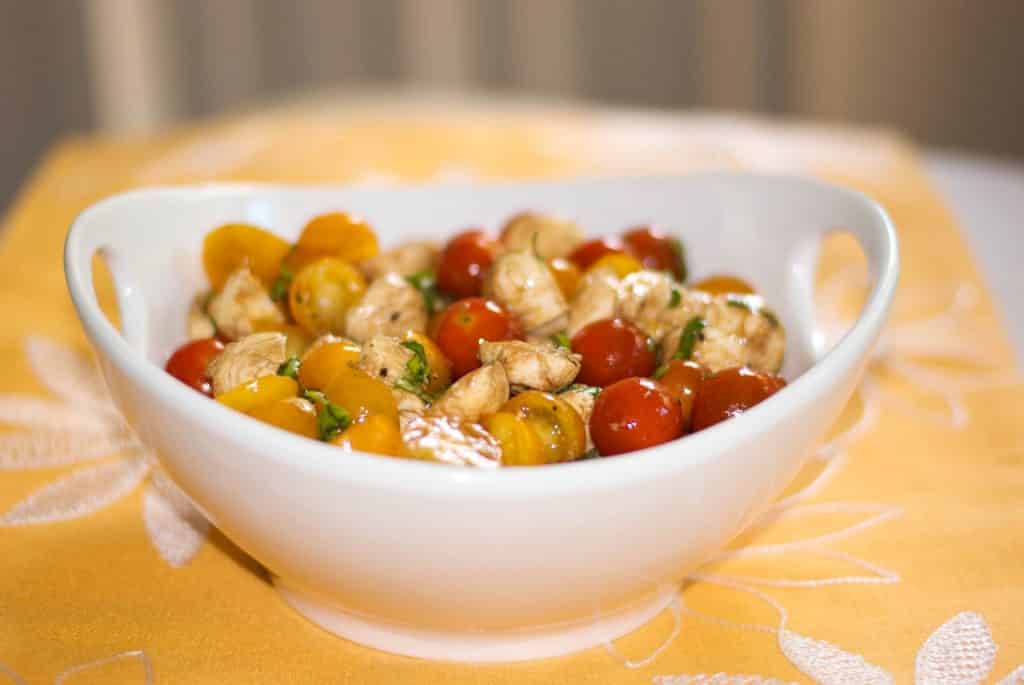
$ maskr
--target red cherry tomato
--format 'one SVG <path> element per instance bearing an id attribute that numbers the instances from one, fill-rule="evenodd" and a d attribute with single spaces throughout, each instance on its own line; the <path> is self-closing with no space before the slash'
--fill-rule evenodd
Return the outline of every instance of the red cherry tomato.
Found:
<path id="1" fill-rule="evenodd" d="M 679 280 L 685 280 L 686 275 L 681 246 L 679 241 L 648 226 L 641 226 L 631 229 L 623 234 L 623 243 L 626 252 L 640 261 L 645 269 L 669 271 Z"/>
<path id="2" fill-rule="evenodd" d="M 485 272 L 493 263 L 497 248 L 497 241 L 480 230 L 468 230 L 456 236 L 448 242 L 441 254 L 437 270 L 437 284 L 440 290 L 456 298 L 474 297 L 480 295 Z"/>
<path id="3" fill-rule="evenodd" d="M 757 372 L 746 368 L 730 368 L 718 372 L 704 380 L 697 395 L 693 410 L 692 423 L 692 431 L 698 431 L 737 415 L 754 406 L 784 387 L 787 382 L 781 377 Z"/>
<path id="4" fill-rule="evenodd" d="M 630 322 L 620 319 L 603 319 L 587 325 L 571 339 L 571 349 L 582 356 L 581 368 L 576 381 L 588 385 L 604 387 L 622 379 L 633 376 L 649 376 L 655 371 L 656 357 L 651 340 L 638 328 Z"/>
<path id="5" fill-rule="evenodd" d="M 632 377 L 621 380 L 606 388 L 597 397 L 589 424 L 592 438 L 596 448 L 602 456 L 610 456 L 658 445 L 681 437 L 684 433 L 684 423 L 679 404 L 659 383 L 647 378 Z"/>
<path id="6" fill-rule="evenodd" d="M 522 338 L 520 327 L 512 315 L 496 303 L 483 298 L 469 298 L 455 302 L 441 313 L 437 322 L 435 339 L 443 354 L 451 361 L 453 376 L 457 378 L 480 366 L 478 354 L 480 340 L 496 341 Z"/>
<path id="7" fill-rule="evenodd" d="M 600 258 L 609 254 L 623 254 L 624 252 L 622 245 L 617 239 L 608 237 L 588 241 L 578 246 L 568 258 L 584 271 Z"/>
<path id="8" fill-rule="evenodd" d="M 206 338 L 192 341 L 181 346 L 173 353 L 166 363 L 165 370 L 180 381 L 207 395 L 212 397 L 212 386 L 206 370 L 208 363 L 224 349 L 224 344 L 216 338 Z"/>
<path id="9" fill-rule="evenodd" d="M 687 428 L 690 426 L 696 398 L 702 385 L 706 370 L 697 362 L 690 360 L 672 359 L 665 365 L 664 371 L 657 380 L 672 397 L 679 401 L 684 424 Z"/>

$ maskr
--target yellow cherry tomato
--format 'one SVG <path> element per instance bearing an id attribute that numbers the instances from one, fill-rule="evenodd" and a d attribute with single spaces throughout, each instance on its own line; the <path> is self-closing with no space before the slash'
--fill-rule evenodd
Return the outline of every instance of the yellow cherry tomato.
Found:
<path id="1" fill-rule="evenodd" d="M 643 266 L 640 261 L 630 255 L 619 253 L 609 253 L 596 260 L 587 270 L 588 272 L 600 269 L 612 269 L 618 277 L 623 278 L 631 273 L 642 270 Z"/>
<path id="2" fill-rule="evenodd" d="M 578 287 L 581 277 L 581 272 L 578 266 L 570 260 L 562 258 L 554 258 L 547 261 L 548 267 L 554 277 L 557 284 L 564 297 L 569 300 L 573 297 Z"/>
<path id="3" fill-rule="evenodd" d="M 296 381 L 289 377 L 273 375 L 261 377 L 240 385 L 217 396 L 217 401 L 236 410 L 247 413 L 262 405 L 267 404 L 283 399 L 297 397 L 299 388 Z"/>
<path id="4" fill-rule="evenodd" d="M 383 416 L 398 422 L 398 409 L 392 390 L 387 384 L 359 369 L 348 366 L 341 369 L 323 391 L 330 400 L 345 409 L 353 421 L 361 421 L 371 416 Z"/>
<path id="5" fill-rule="evenodd" d="M 406 335 L 406 339 L 418 342 L 423 346 L 429 371 L 424 389 L 432 395 L 438 395 L 450 385 L 452 370 L 451 363 L 433 340 L 421 333 L 410 332 Z"/>
<path id="6" fill-rule="evenodd" d="M 306 225 L 287 261 L 288 266 L 293 270 L 297 270 L 322 257 L 334 257 L 353 263 L 361 261 L 377 255 L 380 249 L 376 235 L 368 223 L 361 219 L 342 212 L 335 212 L 317 216 Z"/>
<path id="7" fill-rule="evenodd" d="M 537 391 L 527 391 L 513 397 L 504 404 L 499 411 L 509 413 L 522 418 L 536 433 L 543 446 L 545 454 L 544 463 L 555 463 L 575 460 L 586 452 L 586 436 L 585 427 L 579 413 L 564 401 L 548 393 Z"/>
<path id="8" fill-rule="evenodd" d="M 755 289 L 746 281 L 738 277 L 725 274 L 716 274 L 699 281 L 692 286 L 695 289 L 712 294 L 755 294 Z"/>
<path id="9" fill-rule="evenodd" d="M 345 448 L 377 454 L 402 457 L 406 455 L 406 450 L 401 435 L 397 420 L 379 414 L 366 417 L 363 421 L 352 424 L 343 432 L 331 440 L 332 444 Z"/>
<path id="10" fill-rule="evenodd" d="M 546 463 L 547 453 L 536 430 L 519 415 L 507 412 L 498 412 L 483 418 L 483 426 L 501 445 L 501 463 L 505 466 L 525 466 L 542 465 Z"/>
<path id="11" fill-rule="evenodd" d="M 313 336 L 331 333 L 339 334 L 343 331 L 346 313 L 362 296 L 367 286 L 363 275 L 349 263 L 337 258 L 325 257 L 316 260 L 302 268 L 294 277 L 289 290 L 289 306 L 293 317 L 300 326 Z"/>
<path id="12" fill-rule="evenodd" d="M 216 291 L 222 288 L 229 275 L 243 265 L 248 265 L 253 274 L 268 286 L 276 279 L 282 259 L 288 254 L 290 247 L 285 240 L 263 229 L 247 224 L 225 224 L 206 235 L 203 245 L 203 261 L 204 269 L 212 287 Z"/>
<path id="13" fill-rule="evenodd" d="M 304 388 L 323 389 L 329 386 L 339 373 L 353 365 L 358 360 L 360 353 L 360 347 L 356 343 L 346 340 L 340 339 L 336 341 L 320 344 L 308 352 L 302 361 L 299 371 L 299 379 Z"/>
<path id="14" fill-rule="evenodd" d="M 302 357 L 305 352 L 312 342 L 312 338 L 303 328 L 294 324 L 264 321 L 254 321 L 253 326 L 254 332 L 280 332 L 286 336 L 286 356 L 291 357 Z"/>
<path id="15" fill-rule="evenodd" d="M 317 410 L 313 404 L 305 400 L 295 397 L 288 397 L 257 406 L 249 412 L 250 416 L 274 426 L 293 433 L 314 439 L 318 438 Z"/>

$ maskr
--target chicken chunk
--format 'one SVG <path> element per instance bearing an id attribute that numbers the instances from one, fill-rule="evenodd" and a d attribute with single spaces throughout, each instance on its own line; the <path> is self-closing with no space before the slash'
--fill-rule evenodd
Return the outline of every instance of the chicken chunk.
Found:
<path id="1" fill-rule="evenodd" d="M 362 342 L 376 335 L 401 336 L 410 331 L 424 332 L 427 326 L 428 314 L 422 294 L 397 273 L 388 273 L 374 280 L 369 286 L 358 304 L 350 309 L 346 316 L 345 333 L 356 342 Z"/>
<path id="2" fill-rule="evenodd" d="M 498 442 L 478 424 L 437 416 L 424 417 L 406 413 L 401 415 L 401 427 L 402 437 L 410 455 L 416 458 L 463 466 L 472 466 L 482 468 L 495 468 L 500 465 L 501 448 Z"/>
<path id="3" fill-rule="evenodd" d="M 416 356 L 415 352 L 404 344 L 401 339 L 389 336 L 375 336 L 363 345 L 356 367 L 381 380 L 391 387 L 399 410 L 419 414 L 423 413 L 429 406 L 425 388 L 429 374 L 429 368 L 425 369 L 421 378 L 414 378 L 410 368 L 410 363 Z"/>
<path id="4" fill-rule="evenodd" d="M 218 333 L 213 320 L 207 312 L 206 307 L 210 297 L 210 293 L 199 293 L 192 301 L 187 317 L 186 333 L 189 341 L 213 337 Z"/>
<path id="5" fill-rule="evenodd" d="M 521 321 L 527 333 L 540 336 L 549 335 L 566 328 L 568 307 L 564 297 L 551 272 L 545 263 L 530 253 L 518 252 L 503 255 L 495 261 L 484 283 L 484 294 L 506 308 Z"/>
<path id="6" fill-rule="evenodd" d="M 597 397 L 600 393 L 600 388 L 586 385 L 574 384 L 556 396 L 571 406 L 582 418 L 586 433 L 587 451 L 594 447 L 591 437 L 589 423 Z"/>
<path id="7" fill-rule="evenodd" d="M 532 212 L 524 212 L 509 219 L 502 230 L 501 239 L 504 247 L 511 252 L 533 252 L 542 259 L 549 259 L 559 257 L 567 257 L 583 240 L 583 233 L 575 223 L 558 217 Z"/>
<path id="8" fill-rule="evenodd" d="M 626 275 L 618 286 L 618 298 L 617 315 L 632 322 L 658 343 L 671 331 L 683 325 L 694 315 L 698 315 L 703 308 L 702 298 L 706 295 L 697 291 L 689 291 L 681 286 L 667 273 L 648 270 L 643 270 Z"/>
<path id="9" fill-rule="evenodd" d="M 213 296 L 208 303 L 206 310 L 220 333 L 232 339 L 239 339 L 254 332 L 256 322 L 277 324 L 285 321 L 284 315 L 271 298 L 269 293 L 260 280 L 256 278 L 247 266 L 243 266 L 230 275 L 219 293 Z"/>
<path id="10" fill-rule="evenodd" d="M 228 344 L 222 352 L 210 362 L 207 368 L 215 395 L 219 395 L 240 385 L 264 376 L 274 375 L 287 356 L 286 349 L 287 338 L 284 334 L 272 332 L 249 335 L 235 342 Z"/>
<path id="11" fill-rule="evenodd" d="M 611 269 L 600 268 L 585 274 L 569 308 L 567 334 L 571 337 L 587 325 L 598 320 L 613 318 L 617 312 L 619 279 Z"/>
<path id="12" fill-rule="evenodd" d="M 513 390 L 532 389 L 551 392 L 560 389 L 571 383 L 578 373 L 581 365 L 581 356 L 563 348 L 552 345 L 543 345 L 517 341 L 507 341 L 493 342 L 484 341 L 480 343 L 479 354 L 480 360 L 485 364 L 500 363 L 504 368 Z"/>
<path id="13" fill-rule="evenodd" d="M 439 255 L 440 249 L 437 243 L 430 241 L 418 241 L 403 244 L 373 257 L 362 261 L 357 265 L 369 279 L 377 279 L 389 273 L 396 273 L 401 276 L 407 276 L 435 267 Z"/>
<path id="14" fill-rule="evenodd" d="M 693 315 L 702 317 L 706 325 L 693 349 L 692 358 L 701 363 L 713 372 L 736 366 L 748 366 L 754 370 L 769 373 L 776 373 L 781 369 L 785 347 L 785 331 L 771 312 L 763 307 L 763 299 L 757 296 L 715 295 L 707 297 L 702 310 Z M 672 331 L 664 340 L 664 349 L 668 354 L 677 349 L 683 328 Z"/>
<path id="15" fill-rule="evenodd" d="M 465 375 L 450 386 L 431 408 L 429 413 L 433 416 L 446 416 L 469 421 L 479 421 L 482 416 L 498 411 L 510 396 L 509 381 L 504 367 L 498 363 L 492 363 L 483 366 Z"/>

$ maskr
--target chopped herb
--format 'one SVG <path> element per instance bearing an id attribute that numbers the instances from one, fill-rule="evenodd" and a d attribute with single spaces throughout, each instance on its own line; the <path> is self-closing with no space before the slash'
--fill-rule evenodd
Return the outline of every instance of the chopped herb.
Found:
<path id="1" fill-rule="evenodd" d="M 727 305 L 737 308 L 747 310 L 745 311 L 751 312 L 753 311 L 749 303 L 742 299 L 737 297 L 728 297 L 726 301 Z"/>
<path id="2" fill-rule="evenodd" d="M 424 347 L 420 342 L 413 340 L 401 341 L 400 345 L 412 351 L 413 355 L 406 364 L 406 373 L 396 381 L 395 387 L 415 395 L 428 404 L 432 402 L 434 398 L 427 392 L 424 387 L 428 379 L 430 371 Z"/>
<path id="3" fill-rule="evenodd" d="M 686 261 L 686 253 L 685 248 L 679 239 L 671 239 L 671 245 L 676 257 L 676 275 L 681 282 L 686 282 L 688 275 L 688 271 Z"/>
<path id="4" fill-rule="evenodd" d="M 283 260 L 277 277 L 271 286 L 270 291 L 270 296 L 273 301 L 278 302 L 284 301 L 287 297 L 290 286 L 294 277 L 294 272 Z"/>
<path id="5" fill-rule="evenodd" d="M 601 456 L 596 448 L 592 448 L 586 452 L 577 460 L 586 460 L 598 458 Z"/>
<path id="6" fill-rule="evenodd" d="M 777 327 L 781 324 L 776 314 L 770 309 L 765 308 L 761 308 L 759 311 L 760 314 L 766 318 L 773 327 Z"/>
<path id="7" fill-rule="evenodd" d="M 677 349 L 671 358 L 687 360 L 691 358 L 697 341 L 703 340 L 703 330 L 706 324 L 703 320 L 698 317 L 692 317 L 686 324 L 680 337 Z"/>
<path id="8" fill-rule="evenodd" d="M 302 396 L 317 406 L 317 427 L 320 440 L 329 441 L 347 428 L 351 422 L 348 412 L 342 407 L 330 401 L 323 392 L 308 390 Z"/>
<path id="9" fill-rule="evenodd" d="M 648 337 L 646 340 L 646 346 L 649 351 L 656 354 L 658 353 L 658 345 L 653 338 Z"/>
<path id="10" fill-rule="evenodd" d="M 570 391 L 579 392 L 585 392 L 596 398 L 596 397 L 600 395 L 602 389 L 597 386 L 591 386 L 579 383 L 573 383 L 559 392 L 566 392 Z"/>
<path id="11" fill-rule="evenodd" d="M 656 380 L 661 378 L 667 373 L 668 369 L 668 364 L 667 363 L 659 365 L 652 375 L 652 378 Z"/>
<path id="12" fill-rule="evenodd" d="M 277 375 L 282 376 L 286 376 L 298 381 L 298 372 L 300 365 L 300 361 L 298 357 L 292 356 L 279 366 L 277 370 Z"/>
<path id="13" fill-rule="evenodd" d="M 550 341 L 554 343 L 557 347 L 565 349 L 570 349 L 571 347 L 570 339 L 568 338 L 567 334 L 563 332 L 559 332 L 551 336 Z"/>
<path id="14" fill-rule="evenodd" d="M 405 277 L 407 282 L 420 291 L 427 309 L 428 314 L 432 315 L 442 310 L 445 306 L 445 300 L 437 288 L 436 276 L 433 270 L 427 269 Z"/>
<path id="15" fill-rule="evenodd" d="M 669 308 L 675 308 L 679 306 L 682 298 L 679 289 L 672 288 L 669 304 Z"/>

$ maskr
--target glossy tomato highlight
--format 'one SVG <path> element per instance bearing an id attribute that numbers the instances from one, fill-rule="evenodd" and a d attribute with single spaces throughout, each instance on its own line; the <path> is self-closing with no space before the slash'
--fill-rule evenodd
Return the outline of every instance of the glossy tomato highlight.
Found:
<path id="1" fill-rule="evenodd" d="M 685 431 L 679 403 L 657 382 L 648 378 L 630 377 L 617 382 L 603 390 L 596 400 L 589 425 L 592 439 L 601 456 L 612 456 L 661 444 L 681 437 Z"/>
<path id="2" fill-rule="evenodd" d="M 572 351 L 582 355 L 581 369 L 576 382 L 603 387 L 630 376 L 649 376 L 655 371 L 656 357 L 653 342 L 637 326 L 623 319 L 603 319 L 585 326 L 571 340 Z"/>

